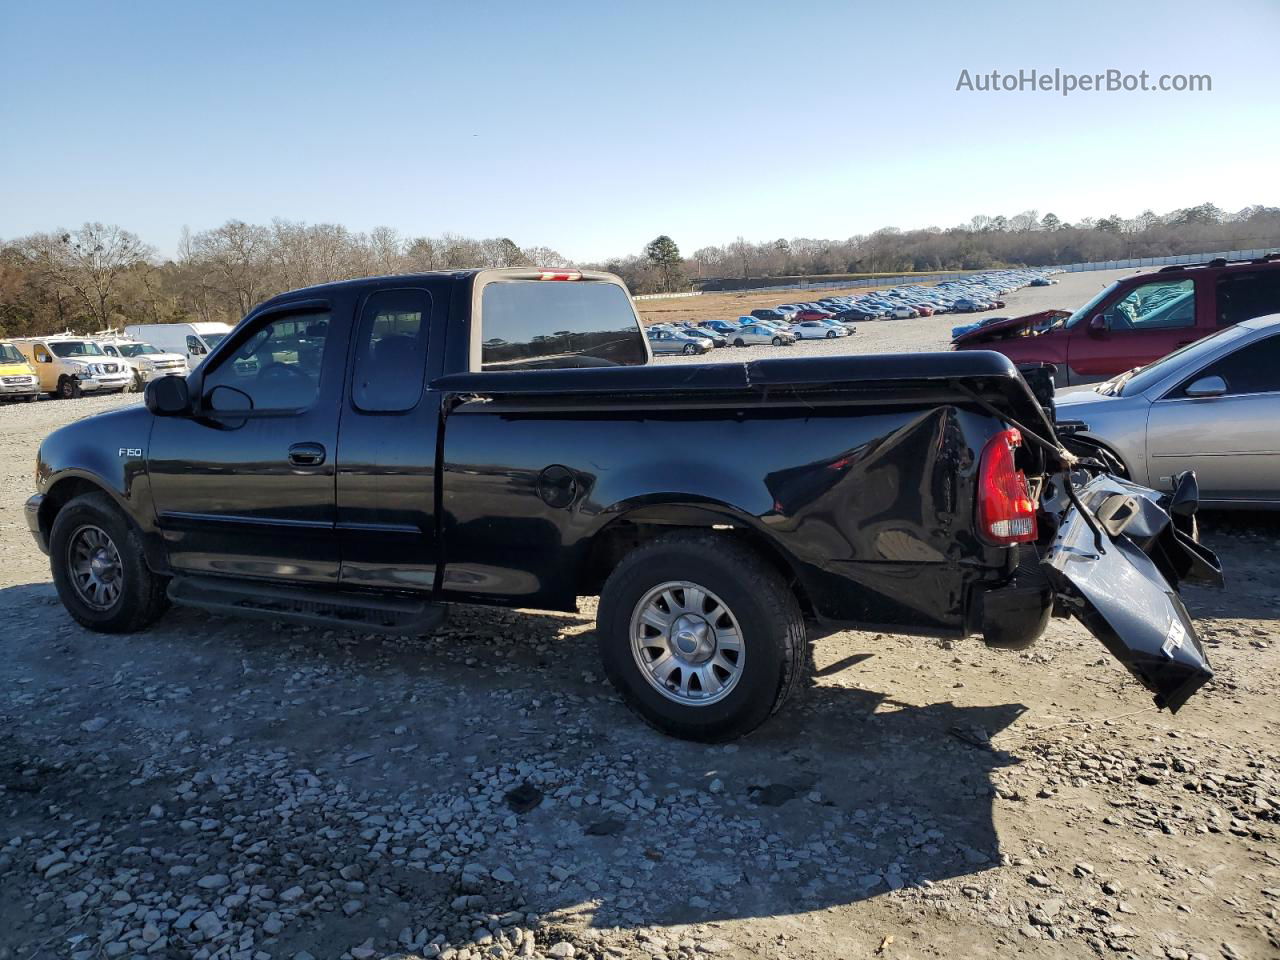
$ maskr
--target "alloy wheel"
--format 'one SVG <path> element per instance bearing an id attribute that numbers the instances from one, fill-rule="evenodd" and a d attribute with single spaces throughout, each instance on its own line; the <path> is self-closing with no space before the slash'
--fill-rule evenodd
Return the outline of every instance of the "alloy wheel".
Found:
<path id="1" fill-rule="evenodd" d="M 745 666 L 745 649 L 738 621 L 727 605 L 716 595 L 700 585 L 687 581 L 667 581 L 649 590 L 635 606 L 630 623 L 631 648 L 636 663 L 648 683 L 666 698 L 685 706 L 705 706 L 722 700 L 737 686 Z"/>
<path id="2" fill-rule="evenodd" d="M 122 592 L 124 571 L 119 552 L 108 534 L 98 526 L 87 524 L 78 528 L 69 539 L 67 549 L 67 562 L 71 584 L 82 601 L 96 610 L 106 610 L 114 605 Z"/>

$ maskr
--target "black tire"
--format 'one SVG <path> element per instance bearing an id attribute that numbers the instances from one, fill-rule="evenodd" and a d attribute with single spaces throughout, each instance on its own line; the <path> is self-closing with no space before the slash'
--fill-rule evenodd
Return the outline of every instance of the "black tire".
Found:
<path id="1" fill-rule="evenodd" d="M 834 330 L 829 330 L 826 334 L 826 339 L 833 339 L 837 336 Z"/>
<path id="2" fill-rule="evenodd" d="M 806 630 L 798 602 L 781 575 L 755 552 L 721 535 L 682 532 L 665 535 L 638 547 L 625 556 L 606 581 L 600 597 L 597 625 L 599 649 L 606 675 L 633 711 L 656 729 L 679 738 L 703 742 L 727 741 L 748 734 L 778 710 L 799 684 L 806 658 Z M 745 661 L 737 680 L 724 698 L 701 706 L 677 702 L 657 689 L 633 653 L 630 624 L 638 606 L 654 588 L 671 581 L 687 581 L 713 593 L 731 613 L 738 624 Z"/>
<path id="3" fill-rule="evenodd" d="M 745 347 L 745 343 L 743 339 L 737 338 L 734 342 L 734 346 L 740 348 Z"/>
<path id="4" fill-rule="evenodd" d="M 772 340 L 772 344 L 775 346 L 781 346 L 783 342 L 781 337 L 775 336 Z"/>
<path id="5" fill-rule="evenodd" d="M 57 395 L 63 399 L 75 399 L 82 396 L 82 392 L 78 381 L 70 377 L 63 376 L 59 381 Z"/>
<path id="6" fill-rule="evenodd" d="M 155 621 L 169 607 L 166 591 L 168 578 L 155 575 L 145 564 L 141 534 L 104 493 L 87 493 L 70 500 L 56 515 L 50 534 L 50 556 L 54 583 L 60 599 L 72 618 L 88 629 L 106 633 L 127 633 L 143 629 Z M 120 585 L 118 594 L 110 604 L 100 608 L 88 602 L 74 583 L 69 554 L 73 539 L 87 527 L 97 528 L 106 535 L 118 554 Z"/>

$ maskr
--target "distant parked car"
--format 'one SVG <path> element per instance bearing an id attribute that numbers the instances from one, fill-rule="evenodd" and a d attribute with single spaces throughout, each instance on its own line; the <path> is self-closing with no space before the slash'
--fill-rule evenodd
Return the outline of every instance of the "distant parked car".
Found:
<path id="1" fill-rule="evenodd" d="M 1196 471 L 1202 506 L 1280 509 L 1280 466 L 1276 426 L 1280 421 L 1280 313 L 1243 321 L 1188 345 L 1160 359 L 1091 388 L 1060 390 L 1055 397 L 1058 422 L 1068 426 L 1067 444 L 1074 452 L 1087 454 L 1100 446 L 1120 461 L 1131 480 L 1166 492 L 1172 489 L 1173 477 L 1186 470 Z"/>
<path id="2" fill-rule="evenodd" d="M 779 330 L 762 323 L 754 323 L 742 327 L 733 334 L 732 341 L 735 346 L 740 347 L 756 344 L 791 345 L 796 342 L 795 336 L 788 331 Z"/>
<path id="3" fill-rule="evenodd" d="M 728 346 L 728 341 L 724 334 L 686 322 L 673 325 L 677 332 L 681 332 L 688 336 L 709 340 L 716 349 Z"/>
<path id="4" fill-rule="evenodd" d="M 762 308 L 760 309 L 752 310 L 750 315 L 755 318 L 760 319 L 786 321 L 791 314 L 779 308 Z"/>
<path id="5" fill-rule="evenodd" d="M 879 312 L 867 307 L 848 307 L 839 311 L 834 315 L 836 319 L 845 322 L 849 322 L 867 320 L 872 320 L 879 316 Z"/>
<path id="6" fill-rule="evenodd" d="M 809 321 L 814 321 L 823 320 L 834 316 L 830 311 L 815 309 L 811 307 L 806 307 L 796 313 L 793 319 L 797 323 Z"/>
<path id="7" fill-rule="evenodd" d="M 711 341 L 701 337 L 694 337 L 671 328 L 650 328 L 646 332 L 653 355 L 681 354 L 688 355 L 704 354 L 712 349 Z"/>
<path id="8" fill-rule="evenodd" d="M 721 335 L 728 336 L 737 330 L 742 325 L 736 322 L 717 319 L 708 319 L 699 322 L 698 327 Z"/>
<path id="9" fill-rule="evenodd" d="M 807 321 L 791 326 L 791 332 L 798 339 L 834 339 L 841 336 L 848 336 L 850 331 L 842 326 L 835 326 L 818 321 Z"/>

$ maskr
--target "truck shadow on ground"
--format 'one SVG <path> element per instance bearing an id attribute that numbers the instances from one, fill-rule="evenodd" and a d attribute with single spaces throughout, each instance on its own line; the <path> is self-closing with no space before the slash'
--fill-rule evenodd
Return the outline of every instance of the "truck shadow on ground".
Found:
<path id="1" fill-rule="evenodd" d="M 290 769 L 308 770 L 343 796 L 366 795 L 369 808 L 441 806 L 470 810 L 485 842 L 456 855 L 462 861 L 507 867 L 517 879 L 488 889 L 487 911 L 532 910 L 550 916 L 576 916 L 601 928 L 685 924 L 806 912 L 975 874 L 999 864 L 992 772 L 1019 761 L 989 741 L 1025 710 L 1021 705 L 912 704 L 856 685 L 857 675 L 837 675 L 878 654 L 855 647 L 752 736 L 721 746 L 677 741 L 646 728 L 593 671 L 599 672 L 590 620 L 574 615 L 515 614 L 467 607 L 439 635 L 421 639 L 358 636 L 343 631 L 302 630 L 175 609 L 150 632 L 111 637 L 88 633 L 69 622 L 46 583 L 0 590 L 0 610 L 36 611 L 29 648 L 16 632 L 8 647 L 28 678 L 25 688 L 40 703 L 42 690 L 60 690 L 58 705 L 44 717 L 22 723 L 11 746 L 24 756 L 8 758 L 11 773 L 41 750 L 70 770 L 82 755 L 98 755 L 105 735 L 116 737 L 110 768 L 120 770 L 120 791 L 105 781 L 81 785 L 66 775 L 58 787 L 64 809 L 110 827 L 127 822 L 153 803 L 173 804 L 172 780 L 216 768 L 239 787 L 233 802 L 209 792 L 200 798 L 210 816 L 229 817 L 250 812 L 269 833 L 276 797 L 253 765 L 266 750 L 287 749 Z M 409 870 L 402 862 L 367 860 L 369 886 L 388 892 L 384 913 L 400 924 L 444 930 L 458 892 L 447 876 Z M 305 863 L 364 857 L 356 823 L 332 818 L 326 824 L 345 833 L 339 842 L 282 825 Z M 296 945 L 326 938 L 355 943 L 368 935 L 362 918 L 316 917 L 319 927 L 298 928 Z M 174 772 L 152 784 L 127 785 L 140 762 Z M 42 791 L 10 796 L 38 823 Z M 529 769 L 533 802 L 513 802 L 522 775 L 510 771 Z M 493 781 L 493 812 L 475 806 L 477 787 Z M 97 714 L 110 719 L 103 733 L 84 734 L 81 723 Z M 190 841 L 159 835 L 157 846 Z"/>

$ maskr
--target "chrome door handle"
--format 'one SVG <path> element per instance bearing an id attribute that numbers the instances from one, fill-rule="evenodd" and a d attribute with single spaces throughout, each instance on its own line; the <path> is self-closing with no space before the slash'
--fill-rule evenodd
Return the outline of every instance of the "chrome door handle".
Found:
<path id="1" fill-rule="evenodd" d="M 299 443 L 291 445 L 288 452 L 289 462 L 296 466 L 315 466 L 322 465 L 326 458 L 326 451 L 322 444 L 315 443 Z"/>

